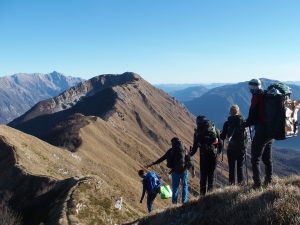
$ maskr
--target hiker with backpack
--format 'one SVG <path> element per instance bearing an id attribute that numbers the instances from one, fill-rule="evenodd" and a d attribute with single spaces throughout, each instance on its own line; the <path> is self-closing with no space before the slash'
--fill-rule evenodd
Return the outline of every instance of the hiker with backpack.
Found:
<path id="1" fill-rule="evenodd" d="M 247 134 L 244 126 L 245 120 L 240 114 L 239 105 L 232 105 L 230 109 L 230 115 L 225 123 L 224 122 L 222 133 L 221 131 L 220 137 L 222 140 L 228 139 L 227 155 L 229 168 L 229 185 L 235 185 L 235 171 L 237 171 L 237 180 L 238 184 L 243 184 L 244 177 L 243 176 L 243 167 L 245 156 L 245 152 L 247 140 Z M 236 165 L 236 170 L 235 168 Z"/>
<path id="2" fill-rule="evenodd" d="M 251 103 L 248 117 L 244 125 L 246 127 L 254 126 L 255 130 L 254 136 L 252 140 L 251 151 L 251 161 L 253 174 L 253 178 L 254 184 L 253 188 L 257 188 L 261 187 L 260 171 L 259 164 L 261 157 L 265 167 L 265 176 L 264 185 L 270 184 L 272 180 L 272 172 L 273 172 L 271 155 L 273 139 L 268 133 L 267 130 L 265 104 L 265 95 L 261 85 L 261 81 L 258 79 L 253 79 L 249 81 L 249 88 L 252 95 Z"/>
<path id="3" fill-rule="evenodd" d="M 143 186 L 142 197 L 141 195 L 140 203 L 142 203 L 146 192 L 147 192 L 147 207 L 149 214 L 153 209 L 153 203 L 158 193 L 160 193 L 161 182 L 160 178 L 161 180 L 160 176 L 155 173 L 156 172 L 151 171 L 146 174 L 145 174 L 144 170 L 140 170 L 139 169 L 138 174 L 143 180 L 142 179 Z"/>
<path id="4" fill-rule="evenodd" d="M 171 139 L 171 143 L 172 147 L 160 158 L 154 162 L 146 166 L 146 168 L 150 167 L 156 164 L 158 164 L 164 161 L 165 160 L 167 160 L 167 167 L 171 169 L 170 173 L 172 177 L 172 202 L 173 204 L 177 204 L 178 195 L 179 191 L 179 187 L 180 181 L 182 184 L 182 202 L 183 204 L 187 202 L 188 198 L 188 174 L 189 164 L 187 161 L 187 157 L 185 149 L 181 141 L 176 137 L 175 137 Z"/>
<path id="5" fill-rule="evenodd" d="M 190 155 L 192 156 L 196 153 L 198 148 L 200 148 L 200 195 L 204 196 L 207 191 L 211 191 L 213 188 L 214 176 L 214 172 L 216 168 L 217 164 L 217 160 L 218 154 L 220 154 L 222 150 L 222 146 L 220 137 L 219 132 L 215 127 L 213 123 L 208 120 L 205 116 L 198 116 L 196 120 L 197 124 L 197 128 L 195 129 L 193 146 Z"/>

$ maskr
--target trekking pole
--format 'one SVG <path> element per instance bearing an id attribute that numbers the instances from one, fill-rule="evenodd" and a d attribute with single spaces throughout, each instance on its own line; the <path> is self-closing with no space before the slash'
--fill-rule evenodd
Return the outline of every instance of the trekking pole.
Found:
<path id="1" fill-rule="evenodd" d="M 216 166 L 215 177 L 214 175 L 215 179 L 214 183 L 217 185 L 218 183 L 218 164 L 220 168 L 221 167 L 222 168 L 220 164 L 218 158 L 219 160 L 219 155 L 217 152 L 216 159 Z M 219 187 L 221 187 L 221 184 L 219 184 Z"/>
<path id="2" fill-rule="evenodd" d="M 215 185 L 216 187 L 217 185 L 217 178 L 218 164 L 218 155 L 217 153 L 215 157 L 216 161 L 216 166 L 213 172 L 213 182 Z"/>
<path id="3" fill-rule="evenodd" d="M 249 184 L 248 177 L 248 172 L 247 157 L 247 151 L 248 147 L 246 147 L 245 158 L 246 173 L 246 178 L 247 186 Z M 251 142 L 251 143 L 250 147 L 252 144 L 252 135 L 251 126 L 248 127 L 249 131 L 249 134 Z"/>
<path id="4" fill-rule="evenodd" d="M 222 160 L 221 160 L 223 163 L 224 153 L 224 140 L 222 140 Z"/>
<path id="5" fill-rule="evenodd" d="M 222 161 L 221 170 L 221 177 L 223 174 L 223 166 L 224 152 L 224 140 L 222 140 L 222 154 L 221 163 Z"/>
<path id="6" fill-rule="evenodd" d="M 218 177 L 218 157 L 217 155 L 216 162 L 216 168 L 214 174 L 214 181 L 215 185 L 217 185 Z"/>

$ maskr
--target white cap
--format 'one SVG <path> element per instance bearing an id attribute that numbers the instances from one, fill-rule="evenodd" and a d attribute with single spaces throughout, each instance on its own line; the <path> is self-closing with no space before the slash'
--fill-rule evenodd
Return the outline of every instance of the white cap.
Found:
<path id="1" fill-rule="evenodd" d="M 248 84 L 250 85 L 257 86 L 260 88 L 261 88 L 261 83 L 260 79 L 254 78 L 255 79 L 251 79 Z"/>

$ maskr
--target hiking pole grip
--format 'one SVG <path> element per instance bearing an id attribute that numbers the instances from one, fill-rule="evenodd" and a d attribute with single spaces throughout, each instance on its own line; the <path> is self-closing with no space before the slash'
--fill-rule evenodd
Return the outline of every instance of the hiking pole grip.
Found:
<path id="1" fill-rule="evenodd" d="M 245 162 L 246 176 L 246 181 L 248 186 L 249 182 L 249 180 L 248 176 L 249 178 L 248 173 L 248 165 L 247 160 L 248 162 L 247 157 L 247 148 L 246 146 L 245 157 Z M 252 133 L 251 126 L 249 126 L 248 128 L 249 130 L 249 132 L 251 143 L 252 146 L 253 137 L 252 139 Z"/>
<path id="2" fill-rule="evenodd" d="M 248 127 L 251 141 L 253 141 L 252 134 L 252 130 L 250 125 L 249 127 Z"/>
<path id="3" fill-rule="evenodd" d="M 224 156 L 224 140 L 222 140 L 222 157 L 221 161 L 223 162 Z"/>

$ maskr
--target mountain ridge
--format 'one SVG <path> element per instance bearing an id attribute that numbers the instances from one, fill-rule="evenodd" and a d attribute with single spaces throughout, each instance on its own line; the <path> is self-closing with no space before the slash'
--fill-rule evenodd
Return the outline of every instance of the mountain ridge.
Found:
<path id="1" fill-rule="evenodd" d="M 182 124 L 183 127 L 194 126 L 191 122 L 194 121 L 194 117 L 189 113 L 183 105 L 165 93 L 160 90 L 155 88 L 150 84 L 144 80 L 139 75 L 132 73 L 125 73 L 118 76 L 112 75 L 102 75 L 83 82 L 67 90 L 60 95 L 51 99 L 46 100 L 39 103 L 26 113 L 9 124 L 11 126 L 32 134 L 46 140 L 42 135 L 47 130 L 51 129 L 55 125 L 73 114 L 78 113 L 89 116 L 100 116 L 103 120 L 116 119 L 124 122 L 124 116 L 128 115 L 130 120 L 135 124 L 137 130 L 141 130 L 151 139 L 161 143 L 160 139 L 155 137 L 157 132 L 152 132 L 156 129 L 149 120 L 145 126 L 145 119 L 141 119 L 141 113 L 144 114 L 147 112 L 147 118 L 161 121 L 162 130 L 167 129 L 173 132 L 173 136 L 177 134 L 172 130 L 172 126 L 168 124 L 172 122 L 176 128 L 179 126 L 173 123 L 178 120 L 175 116 L 172 107 L 176 112 L 177 108 L 182 114 L 182 118 L 189 118 L 190 121 Z M 65 99 L 69 100 L 63 96 L 71 96 L 71 99 L 75 99 L 75 103 L 70 107 L 65 109 L 59 106 L 65 103 Z M 77 88 L 83 90 L 83 94 L 79 92 L 82 98 L 77 101 L 78 97 L 72 98 L 72 93 L 76 92 Z M 159 104 L 162 101 L 171 107 L 165 107 Z M 49 102 L 55 106 L 48 107 Z M 166 121 L 165 118 L 168 118 L 172 121 Z M 135 98 L 137 102 L 135 102 L 131 99 Z M 130 125 L 125 129 L 131 129 Z M 43 122 L 43 127 L 39 126 Z M 162 141 L 167 143 L 167 140 Z"/>

